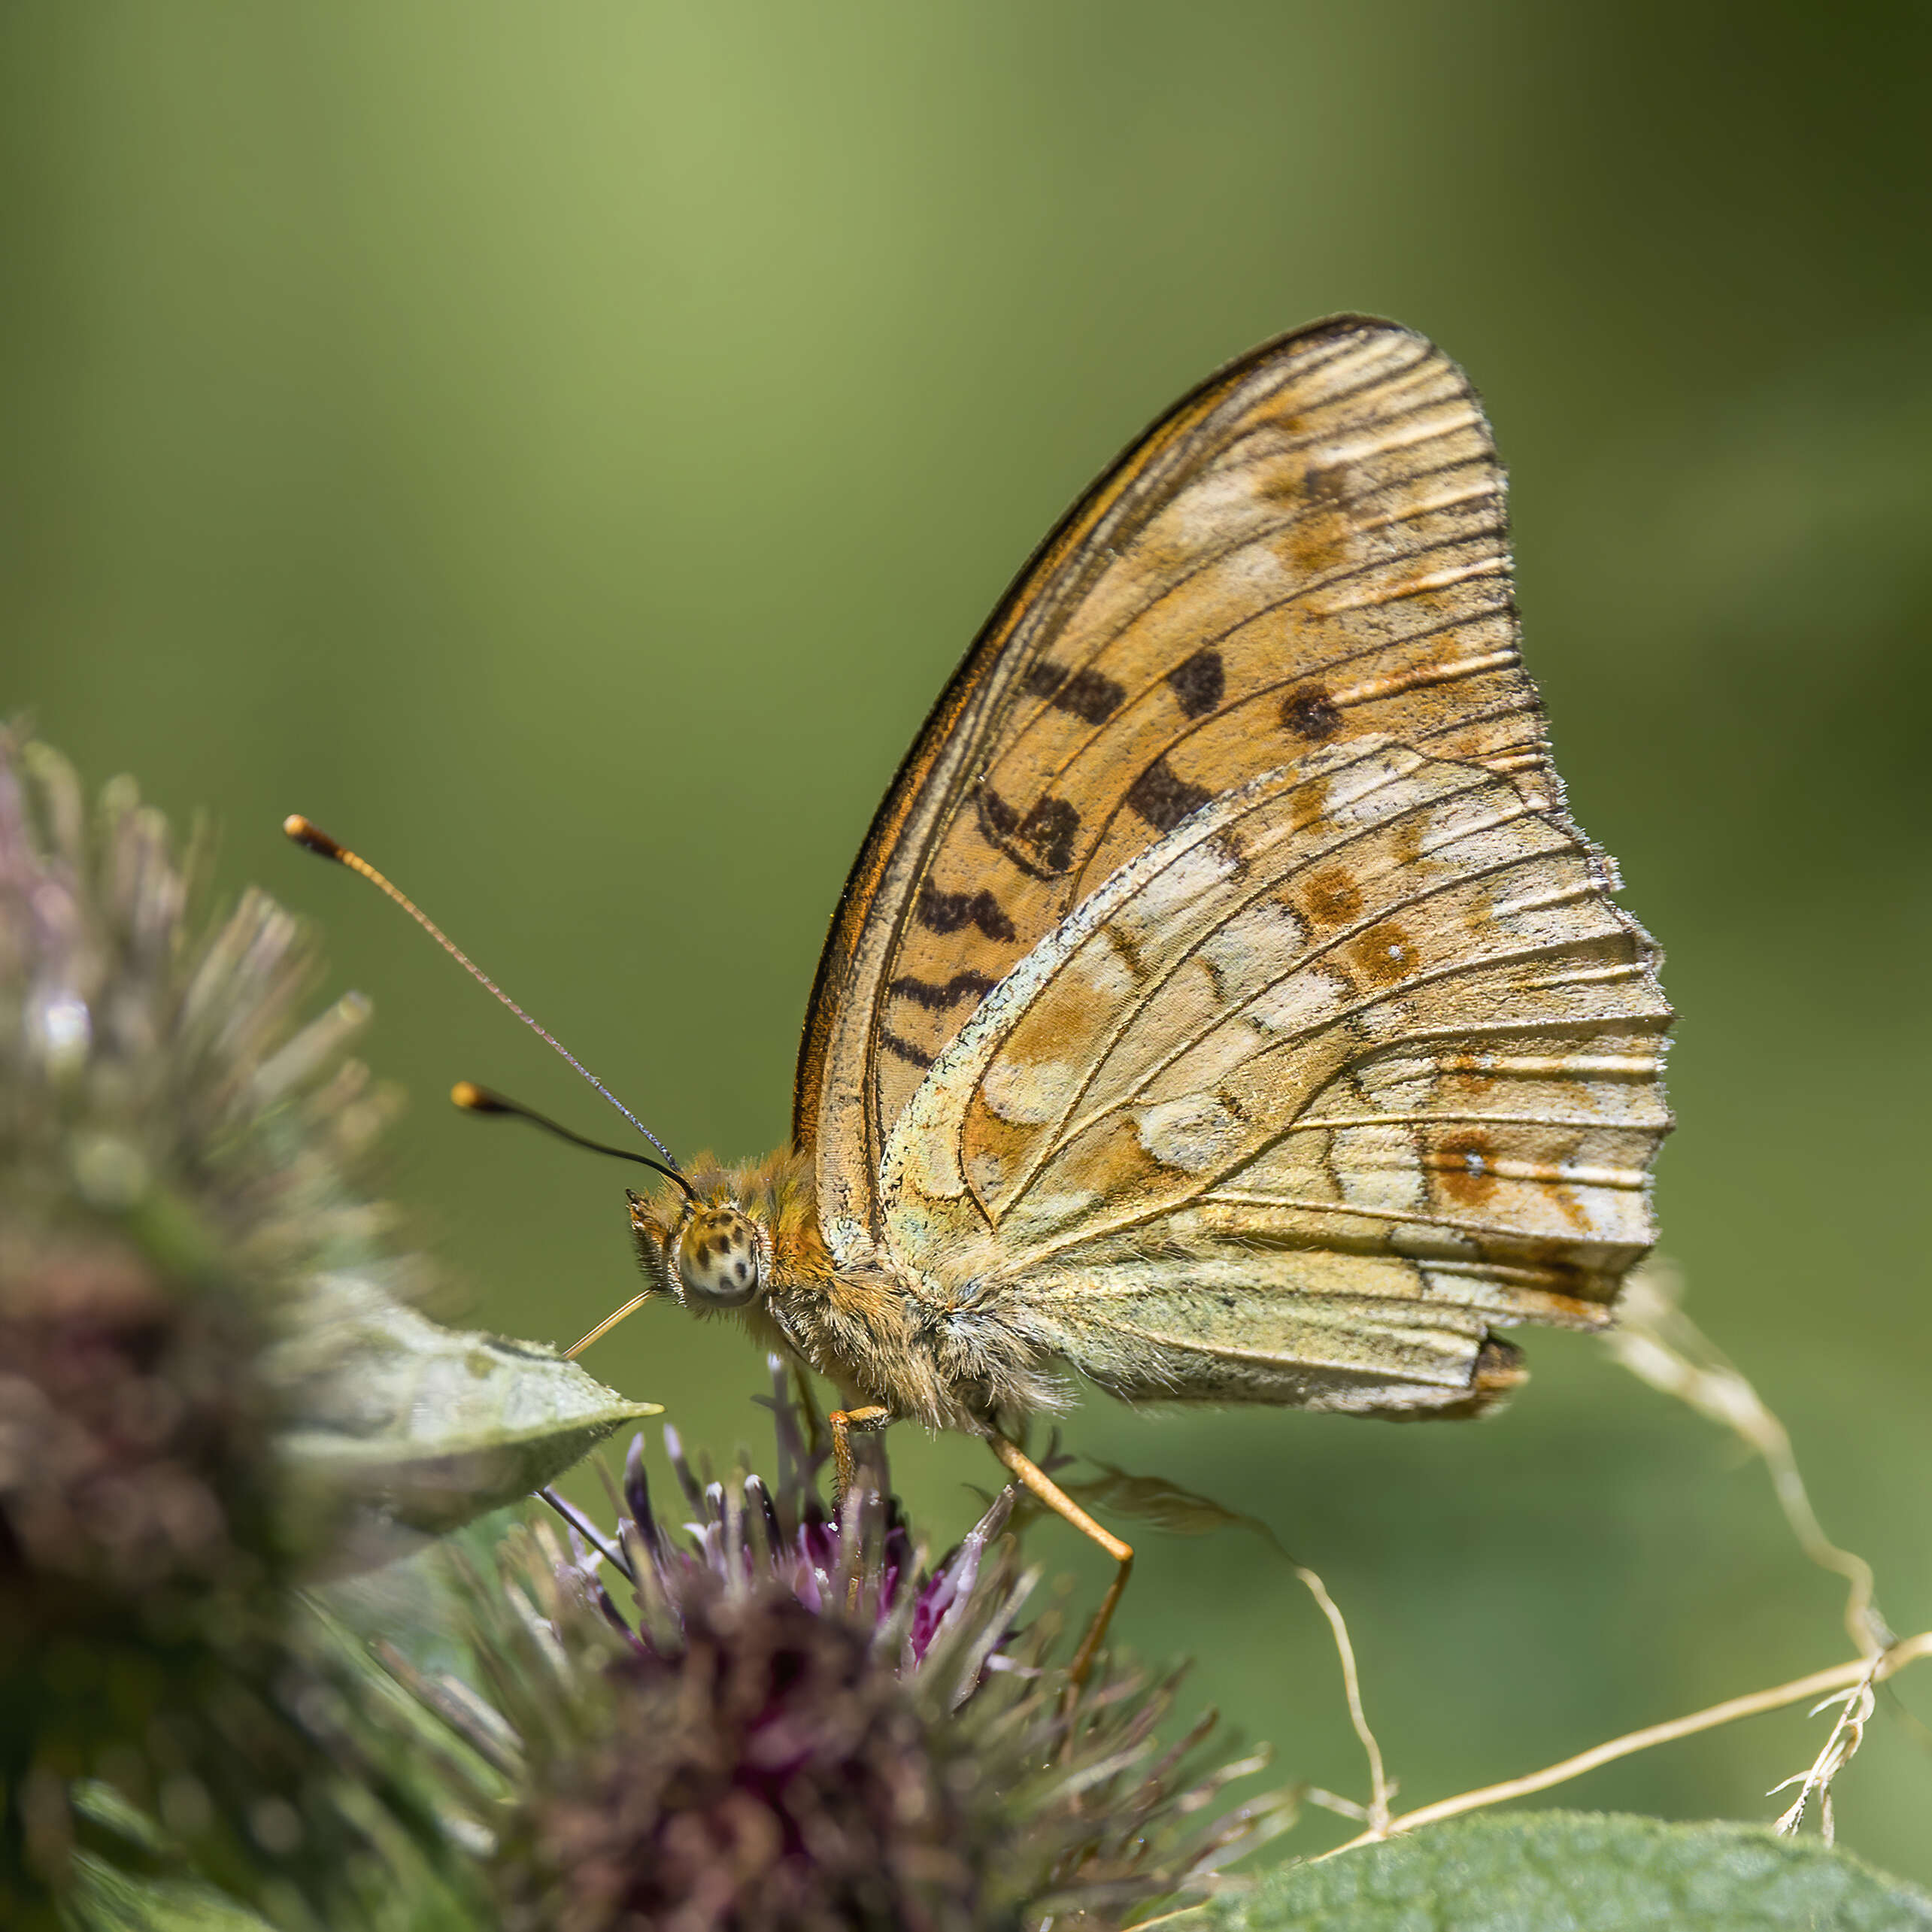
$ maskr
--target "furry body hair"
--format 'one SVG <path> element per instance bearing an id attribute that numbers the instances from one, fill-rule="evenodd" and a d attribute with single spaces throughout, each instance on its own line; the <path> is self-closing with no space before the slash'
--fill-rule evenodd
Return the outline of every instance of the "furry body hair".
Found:
<path id="1" fill-rule="evenodd" d="M 833 1382 L 848 1407 L 877 1404 L 896 1418 L 983 1436 L 998 1425 L 1069 1406 L 1067 1389 L 1043 1367 L 1045 1351 L 1013 1323 L 996 1304 L 948 1304 L 932 1288 L 884 1263 L 860 1270 L 836 1267 L 820 1232 L 811 1164 L 808 1156 L 789 1150 L 728 1167 L 706 1155 L 690 1163 L 687 1176 L 706 1205 L 733 1204 L 753 1222 L 760 1244 L 764 1292 L 742 1309 L 728 1311 L 766 1349 L 792 1357 Z M 680 1190 L 667 1184 L 648 1200 L 632 1195 L 630 1223 L 647 1284 L 699 1313 L 708 1312 L 684 1293 L 674 1260 L 677 1233 L 691 1206 Z"/>

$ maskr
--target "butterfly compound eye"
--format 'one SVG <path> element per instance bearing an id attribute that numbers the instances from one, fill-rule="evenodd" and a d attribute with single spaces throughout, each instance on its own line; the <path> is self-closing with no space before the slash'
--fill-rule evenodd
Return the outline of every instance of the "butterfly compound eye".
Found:
<path id="1" fill-rule="evenodd" d="M 677 1267 L 685 1293 L 707 1306 L 723 1308 L 741 1306 L 756 1297 L 763 1285 L 761 1265 L 754 1227 L 750 1219 L 735 1207 L 720 1206 L 697 1209 L 688 1218 L 677 1238 Z"/>

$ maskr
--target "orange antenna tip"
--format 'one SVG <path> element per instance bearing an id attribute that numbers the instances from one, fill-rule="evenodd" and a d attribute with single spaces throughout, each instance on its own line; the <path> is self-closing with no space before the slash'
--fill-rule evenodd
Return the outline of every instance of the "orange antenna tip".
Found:
<path id="1" fill-rule="evenodd" d="M 284 833 L 293 842 L 320 856 L 340 863 L 344 860 L 347 850 L 301 814 L 290 814 L 283 821 Z"/>
<path id="2" fill-rule="evenodd" d="M 450 1090 L 450 1099 L 459 1109 L 483 1113 L 499 1113 L 519 1111 L 487 1089 L 467 1079 L 457 1081 Z"/>

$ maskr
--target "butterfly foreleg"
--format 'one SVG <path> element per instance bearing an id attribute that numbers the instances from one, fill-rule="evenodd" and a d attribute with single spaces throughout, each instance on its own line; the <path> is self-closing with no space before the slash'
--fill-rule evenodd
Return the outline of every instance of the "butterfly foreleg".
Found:
<path id="1" fill-rule="evenodd" d="M 1134 1556 L 1133 1548 L 1101 1526 L 1014 1443 L 995 1431 L 986 1438 L 996 1457 L 1027 1491 L 1095 1542 L 1118 1563 L 1118 1570 L 1069 1667 L 1069 1684 L 1076 1687 L 1084 1682 L 1131 1573 Z"/>
<path id="2" fill-rule="evenodd" d="M 638 1295 L 600 1322 L 564 1353 L 563 1360 L 572 1360 L 598 1339 L 656 1297 L 660 1291 L 654 1287 Z"/>

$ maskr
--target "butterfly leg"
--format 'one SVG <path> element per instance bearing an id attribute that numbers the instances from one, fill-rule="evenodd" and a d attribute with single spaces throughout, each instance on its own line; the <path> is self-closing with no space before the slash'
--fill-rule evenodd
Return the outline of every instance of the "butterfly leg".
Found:
<path id="1" fill-rule="evenodd" d="M 842 1521 L 845 1499 L 854 1481 L 857 1471 L 857 1459 L 850 1439 L 854 1430 L 875 1433 L 884 1429 L 892 1419 L 890 1409 L 881 1406 L 870 1406 L 851 1410 L 836 1409 L 828 1417 L 835 1465 L 835 1488 L 833 1514 L 835 1521 Z"/>
<path id="2" fill-rule="evenodd" d="M 597 1325 L 564 1352 L 563 1360 L 573 1360 L 597 1340 L 656 1297 L 657 1291 L 653 1289 L 636 1296 Z"/>
<path id="3" fill-rule="evenodd" d="M 833 1411 L 827 1418 L 831 1435 L 835 1466 L 835 1487 L 832 1513 L 835 1521 L 844 1526 L 845 1503 L 857 1476 L 857 1458 L 850 1438 L 855 1430 L 873 1433 L 883 1430 L 892 1419 L 890 1409 L 881 1406 L 869 1406 L 848 1411 L 842 1409 Z M 855 1566 L 849 1583 L 847 1603 L 848 1611 L 857 1612 L 860 1599 L 862 1578 L 859 1569 Z"/>
<path id="4" fill-rule="evenodd" d="M 1131 1573 L 1135 1554 L 1130 1546 L 1103 1528 L 1015 1445 L 995 1432 L 987 1438 L 996 1457 L 1027 1491 L 1098 1544 L 1118 1563 L 1118 1569 L 1070 1665 L 1068 1673 L 1070 1683 L 1076 1687 L 1085 1681 Z"/>

